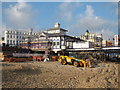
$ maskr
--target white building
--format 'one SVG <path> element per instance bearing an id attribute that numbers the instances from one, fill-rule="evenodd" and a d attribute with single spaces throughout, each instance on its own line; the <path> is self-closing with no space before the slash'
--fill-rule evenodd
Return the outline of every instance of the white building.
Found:
<path id="1" fill-rule="evenodd" d="M 59 23 L 55 23 L 54 28 L 49 29 L 46 31 L 44 32 L 50 34 L 55 34 L 66 35 L 66 31 L 67 32 L 69 31 L 61 28 L 60 29 L 60 24 Z"/>
<path id="2" fill-rule="evenodd" d="M 80 39 L 82 39 L 88 42 L 92 42 L 96 45 L 93 46 L 101 46 L 102 44 L 102 39 L 103 41 L 102 36 L 102 34 L 97 34 L 91 33 L 87 30 L 84 35 L 80 36 Z"/>
<path id="3" fill-rule="evenodd" d="M 5 44 L 4 37 L 1 37 L 0 42 L 0 46 L 3 46 L 4 42 Z"/>
<path id="4" fill-rule="evenodd" d="M 105 47 L 106 47 L 107 40 L 103 40 L 102 42 L 102 46 Z"/>
<path id="5" fill-rule="evenodd" d="M 29 38 L 29 46 L 27 42 L 28 42 L 27 37 L 25 40 L 22 44 L 24 44 L 20 46 L 28 48 L 28 45 L 31 50 L 34 46 L 34 49 L 38 49 L 39 51 L 43 49 L 43 46 L 44 48 L 47 44 L 48 46 L 46 48 L 50 46 L 51 51 L 55 51 L 56 52 L 64 50 L 71 48 L 73 48 L 73 42 L 77 42 L 80 41 L 78 42 L 83 41 L 78 37 L 79 38 L 72 36 L 66 35 L 66 31 L 67 32 L 69 31 L 61 28 L 60 29 L 60 24 L 58 23 L 56 23 L 53 28 L 47 30 L 42 33 L 37 37 L 33 38 Z"/>
<path id="6" fill-rule="evenodd" d="M 49 41 L 52 43 L 51 48 L 51 50 L 56 52 L 59 51 L 65 50 L 71 48 L 73 48 L 73 42 L 78 42 L 82 41 L 79 37 L 71 36 L 70 36 L 66 34 L 68 31 L 69 30 L 66 30 L 62 28 L 61 28 L 59 23 L 55 23 L 54 27 L 45 31 L 44 30 L 44 35 L 45 33 L 46 37 L 48 37 Z"/>
<path id="7" fill-rule="evenodd" d="M 114 46 L 118 46 L 118 35 L 114 35 Z"/>
<path id="8" fill-rule="evenodd" d="M 30 29 L 29 32 L 25 31 L 15 30 L 6 30 L 4 33 L 4 37 L 5 39 L 4 40 L 6 45 L 13 46 L 19 45 L 22 41 L 23 42 L 25 37 L 32 36 L 36 36 L 37 34 L 38 33 L 34 33 L 32 29 Z"/>
<path id="9" fill-rule="evenodd" d="M 54 28 L 48 29 L 49 30 L 45 31 L 45 33 L 48 37 L 48 38 L 52 43 L 51 49 L 56 52 L 59 51 L 64 50 L 69 48 L 73 48 L 73 42 L 77 42 L 82 40 L 78 37 L 79 38 L 72 36 L 66 35 L 66 31 L 67 32 L 69 31 L 61 28 L 60 29 L 60 24 L 58 23 L 57 22 L 54 26 Z"/>

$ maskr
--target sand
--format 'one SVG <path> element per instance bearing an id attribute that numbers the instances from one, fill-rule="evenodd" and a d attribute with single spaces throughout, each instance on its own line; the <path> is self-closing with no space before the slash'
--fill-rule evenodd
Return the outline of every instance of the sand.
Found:
<path id="1" fill-rule="evenodd" d="M 75 67 L 71 65 L 61 65 L 61 63 L 57 61 L 51 62 L 45 62 L 32 61 L 28 62 L 10 62 L 12 63 L 6 62 L 0 62 L 2 65 L 2 87 L 5 88 L 118 88 L 118 66 L 119 64 L 108 62 L 110 63 L 100 63 L 92 68 Z"/>

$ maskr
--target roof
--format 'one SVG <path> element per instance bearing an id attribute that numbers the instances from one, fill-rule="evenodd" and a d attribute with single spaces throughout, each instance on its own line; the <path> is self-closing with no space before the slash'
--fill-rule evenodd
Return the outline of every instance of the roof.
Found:
<path id="1" fill-rule="evenodd" d="M 89 33 L 88 29 L 86 32 Z"/>
<path id="2" fill-rule="evenodd" d="M 67 35 L 55 34 L 48 34 L 48 37 L 59 37 L 57 36 L 61 37 L 63 36 L 64 37 L 70 37 L 72 39 L 76 39 L 81 41 L 85 41 L 83 40 L 78 37 L 71 36 Z"/>
<path id="3" fill-rule="evenodd" d="M 62 28 L 51 28 L 46 31 L 57 30 L 59 30 L 57 29 L 67 32 L 69 31 Z"/>

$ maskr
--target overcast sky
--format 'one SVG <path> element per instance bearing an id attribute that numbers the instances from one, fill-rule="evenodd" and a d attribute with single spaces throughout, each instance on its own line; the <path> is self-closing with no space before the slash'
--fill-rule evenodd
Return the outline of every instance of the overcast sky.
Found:
<path id="1" fill-rule="evenodd" d="M 103 34 L 103 37 L 108 40 L 110 38 L 112 39 L 115 34 L 118 34 L 118 3 L 116 2 L 73 2 L 3 2 L 2 5 L 2 24 L 3 30 L 7 29 L 14 29 L 18 30 L 19 29 L 28 30 L 29 28 L 33 28 L 34 31 L 42 31 L 53 27 L 56 22 L 58 22 L 60 23 L 62 28 L 67 29 L 69 30 L 68 34 L 70 35 L 79 36 L 85 33 L 86 30 L 88 30 L 93 33 L 99 34 Z M 1 33 L 3 33 L 2 30 Z"/>

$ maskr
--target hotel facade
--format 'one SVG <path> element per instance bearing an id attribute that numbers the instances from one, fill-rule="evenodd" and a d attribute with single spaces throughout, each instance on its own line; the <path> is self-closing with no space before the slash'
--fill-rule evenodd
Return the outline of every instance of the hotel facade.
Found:
<path id="1" fill-rule="evenodd" d="M 89 33 L 89 31 L 87 30 L 84 35 L 83 35 L 79 37 L 67 35 L 68 30 L 61 28 L 59 23 L 55 23 L 53 28 L 48 29 L 45 31 L 38 33 L 33 32 L 33 29 L 31 29 L 27 32 L 28 31 L 12 30 L 6 30 L 5 32 L 4 41 L 6 45 L 13 46 L 18 46 L 23 48 L 30 49 L 36 51 L 50 51 L 48 50 L 55 51 L 53 52 L 63 51 L 67 49 L 71 49 L 86 48 L 92 48 L 96 46 L 96 45 L 101 46 L 102 38 L 102 34 L 98 35 L 92 34 L 94 33 Z"/>
<path id="2" fill-rule="evenodd" d="M 5 44 L 10 46 L 14 46 L 18 45 L 25 40 L 26 37 L 31 36 L 37 36 L 38 34 L 33 32 L 33 31 L 31 28 L 28 32 L 26 31 L 27 32 L 20 30 L 6 30 L 4 33 L 4 42 Z"/>
<path id="3" fill-rule="evenodd" d="M 102 46 L 102 42 L 103 38 L 102 39 L 102 34 L 97 34 L 91 33 L 87 30 L 84 35 L 80 36 L 80 39 L 82 39 L 88 42 L 90 42 L 94 44 L 94 47 L 99 46 L 101 47 Z"/>
<path id="4" fill-rule="evenodd" d="M 53 28 L 47 30 L 43 32 L 39 35 L 36 37 L 26 37 L 24 42 L 21 43 L 21 47 L 23 48 L 27 48 L 38 51 L 44 51 L 49 50 L 57 52 L 60 51 L 70 48 L 73 48 L 73 43 L 76 42 L 80 42 L 84 40 L 82 40 L 78 37 L 70 36 L 65 33 L 69 31 L 62 28 L 60 28 L 60 24 L 58 23 L 56 23 Z"/>

